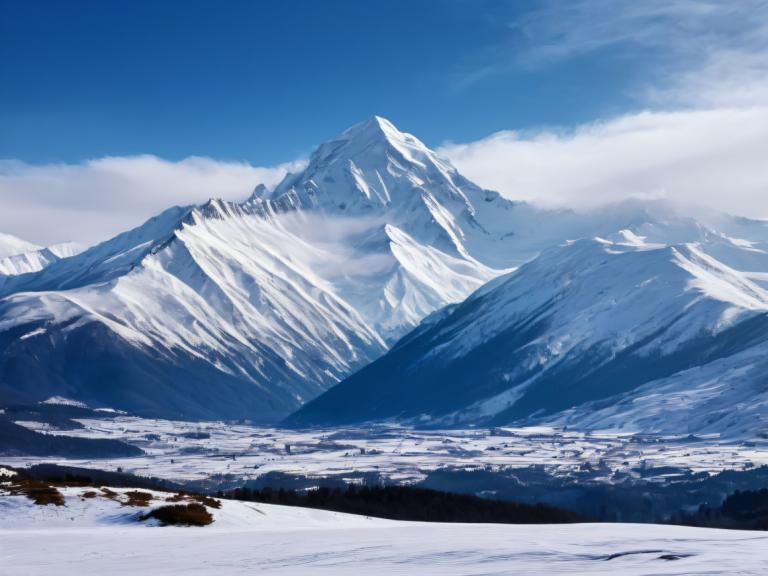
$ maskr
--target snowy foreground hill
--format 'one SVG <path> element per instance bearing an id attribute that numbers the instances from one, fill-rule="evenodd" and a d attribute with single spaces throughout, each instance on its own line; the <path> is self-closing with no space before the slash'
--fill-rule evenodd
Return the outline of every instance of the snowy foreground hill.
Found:
<path id="1" fill-rule="evenodd" d="M 163 504 L 168 494 L 150 491 L 151 501 L 131 506 L 125 489 L 99 490 L 69 487 L 60 489 L 64 497 L 64 505 L 37 505 L 23 495 L 0 495 L 0 564 L 3 574 L 227 574 L 341 575 L 378 574 L 617 574 L 726 574 L 761 575 L 768 560 L 768 536 L 760 533 L 650 525 L 616 524 L 530 525 L 416 523 L 394 521 L 315 510 L 222 500 L 220 509 L 209 508 L 214 523 L 203 527 L 158 526 L 155 520 L 140 522 L 137 517 Z"/>

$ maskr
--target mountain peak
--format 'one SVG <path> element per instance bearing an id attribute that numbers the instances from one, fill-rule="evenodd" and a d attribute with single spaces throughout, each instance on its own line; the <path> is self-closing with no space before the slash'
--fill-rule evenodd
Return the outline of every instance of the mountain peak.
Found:
<path id="1" fill-rule="evenodd" d="M 397 130 L 391 121 L 381 116 L 375 114 L 349 128 L 344 132 L 349 132 L 359 128 L 378 129 L 382 130 L 389 128 Z"/>
<path id="2" fill-rule="evenodd" d="M 311 156 L 307 167 L 300 173 L 288 175 L 275 189 L 270 196 L 274 199 L 286 194 L 296 199 L 299 205 L 346 213 L 401 209 L 412 214 L 417 203 L 424 202 L 425 186 L 429 182 L 430 195 L 439 202 L 459 202 L 459 210 L 472 210 L 461 188 L 466 187 L 478 188 L 461 177 L 449 163 L 441 159 L 415 136 L 401 131 L 385 118 L 375 115 L 346 130 L 331 140 L 319 146 Z M 428 215 L 429 220 L 434 220 L 434 215 Z"/>
<path id="3" fill-rule="evenodd" d="M 414 136 L 402 133 L 392 122 L 376 114 L 361 122 L 356 124 L 344 131 L 338 139 L 355 140 L 364 140 L 373 141 L 377 140 L 396 141 L 404 141 L 409 138 L 416 140 Z"/>
<path id="4" fill-rule="evenodd" d="M 390 121 L 380 116 L 375 115 L 350 127 L 330 141 L 320 146 L 312 156 L 310 164 L 323 164 L 333 159 L 349 160 L 362 155 L 376 155 L 382 157 L 393 154 L 408 162 L 413 162 L 415 158 L 430 151 L 422 142 L 412 135 L 401 131 Z"/>

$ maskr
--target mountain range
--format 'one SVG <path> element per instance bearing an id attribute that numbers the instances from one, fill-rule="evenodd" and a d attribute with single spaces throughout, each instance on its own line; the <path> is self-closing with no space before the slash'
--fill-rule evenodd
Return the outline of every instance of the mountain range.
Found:
<path id="1" fill-rule="evenodd" d="M 372 117 L 317 148 L 303 171 L 289 175 L 271 191 L 260 185 L 241 203 L 213 199 L 199 206 L 172 207 L 138 227 L 81 252 L 57 254 L 28 267 L 1 264 L 9 257 L 40 252 L 40 247 L 18 245 L 0 261 L 0 398 L 4 403 L 41 401 L 56 396 L 144 415 L 191 419 L 220 418 L 275 422 L 288 416 L 291 425 L 331 425 L 391 419 L 431 425 L 506 424 L 525 421 L 587 427 L 626 426 L 643 429 L 758 429 L 765 384 L 763 365 L 768 304 L 768 227 L 763 222 L 707 212 L 693 217 L 664 203 L 637 200 L 584 212 L 540 208 L 476 186 L 412 135 L 401 132 L 384 118 Z M 727 414 L 737 400 L 755 416 L 747 425 Z"/>
<path id="2" fill-rule="evenodd" d="M 513 273 L 493 281 L 460 304 L 448 308 L 400 341 L 387 353 L 293 415 L 289 423 L 333 425 L 388 419 L 433 425 L 505 425 L 516 422 L 553 423 L 580 428 L 609 428 L 661 432 L 718 432 L 766 429 L 765 405 L 768 398 L 768 291 L 745 275 L 710 256 L 701 244 L 649 244 L 626 230 L 613 239 L 583 239 L 548 250 Z"/>
<path id="3" fill-rule="evenodd" d="M 514 241 L 496 213 L 510 212 L 512 219 L 527 220 L 531 207 L 516 204 L 472 184 L 412 136 L 400 132 L 384 119 L 373 117 L 318 148 L 302 173 L 291 175 L 272 192 L 260 186 L 241 204 L 214 199 L 200 206 L 173 207 L 134 229 L 73 256 L 49 263 L 43 270 L 1 278 L 0 297 L 0 394 L 9 401 L 21 402 L 60 396 L 148 415 L 194 418 L 246 418 L 265 422 L 284 416 L 378 356 L 429 313 L 463 298 L 513 264 L 531 256 L 530 249 L 504 250 Z"/>

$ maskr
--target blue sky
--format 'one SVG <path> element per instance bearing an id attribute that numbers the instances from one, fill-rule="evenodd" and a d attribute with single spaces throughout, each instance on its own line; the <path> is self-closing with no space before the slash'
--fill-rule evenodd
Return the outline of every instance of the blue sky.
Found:
<path id="1" fill-rule="evenodd" d="M 422 139 L 476 183 L 518 200 L 583 209 L 628 198 L 663 198 L 768 219 L 768 0 L 226 0 L 129 0 L 0 0 L 0 204 L 0 230 L 42 244 L 70 240 L 89 244 L 130 228 L 171 205 L 202 202 L 211 197 L 243 200 L 258 182 L 273 186 L 286 172 L 299 169 L 314 147 L 362 119 L 378 113 Z"/>
<path id="2" fill-rule="evenodd" d="M 551 4 L 533 1 L 433 0 L 313 0 L 213 1 L 80 0 L 72 1 L 4 1 L 0 38 L 2 65 L 0 69 L 0 156 L 35 163 L 79 160 L 107 155 L 155 154 L 170 160 L 199 155 L 269 164 L 293 159 L 349 125 L 375 113 L 386 116 L 434 146 L 446 140 L 468 141 L 504 128 L 521 129 L 544 125 L 570 125 L 623 112 L 639 105 L 638 86 L 651 82 L 658 55 L 651 47 L 627 42 L 535 62 L 530 52 L 557 39 L 548 21 Z"/>

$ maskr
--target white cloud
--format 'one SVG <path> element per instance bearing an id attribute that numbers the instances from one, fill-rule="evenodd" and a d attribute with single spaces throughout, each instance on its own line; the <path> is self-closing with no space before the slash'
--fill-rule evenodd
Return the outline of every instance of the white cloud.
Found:
<path id="1" fill-rule="evenodd" d="M 271 188 L 289 171 L 301 168 L 301 161 L 270 167 L 256 167 L 246 163 L 216 161 L 208 158 L 193 157 L 173 162 L 149 155 L 127 157 L 107 157 L 76 164 L 31 165 L 13 160 L 0 162 L 0 230 L 42 245 L 69 240 L 88 244 L 105 239 L 134 226 L 170 206 L 199 203 L 213 197 L 242 201 L 259 182 Z"/>
<path id="2" fill-rule="evenodd" d="M 768 218 L 768 165 L 765 152 L 768 148 L 768 107 L 753 107 L 667 112 L 642 112 L 607 121 L 584 125 L 568 131 L 547 130 L 535 132 L 503 131 L 469 144 L 446 144 L 440 150 L 462 173 L 482 186 L 500 191 L 507 197 L 547 204 L 583 208 L 632 197 L 665 198 L 682 203 L 701 205 L 746 216 Z"/>
<path id="3" fill-rule="evenodd" d="M 540 9 L 531 12 L 511 23 L 510 29 L 518 32 L 529 40 L 521 56 L 527 63 L 534 65 L 565 59 L 621 44 L 649 49 L 663 49 L 668 57 L 676 58 L 697 59 L 725 48 L 733 48 L 760 40 L 754 36 L 764 22 L 768 8 L 764 0 L 741 0 L 737 2 L 725 2 L 721 0 L 620 0 L 575 0 L 565 3 L 555 0 L 544 0 Z"/>

